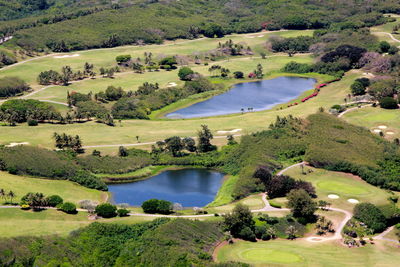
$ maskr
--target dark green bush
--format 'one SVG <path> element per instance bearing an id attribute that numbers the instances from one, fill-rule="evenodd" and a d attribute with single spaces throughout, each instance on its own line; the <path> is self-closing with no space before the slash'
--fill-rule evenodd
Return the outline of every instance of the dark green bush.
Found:
<path id="1" fill-rule="evenodd" d="M 151 199 L 142 203 L 142 208 L 145 213 L 153 213 L 170 214 L 172 211 L 172 203 L 168 201 L 155 199 Z"/>
<path id="2" fill-rule="evenodd" d="M 101 203 L 103 204 L 99 204 L 95 209 L 95 213 L 99 216 L 103 217 L 104 218 L 111 218 L 117 216 L 116 210 L 117 212 L 117 208 L 116 206 L 109 203 Z"/>
<path id="3" fill-rule="evenodd" d="M 69 202 L 65 202 L 65 203 L 59 205 L 58 209 L 59 209 L 64 212 L 70 214 L 75 214 L 77 213 L 76 206 L 74 203 Z"/>
<path id="4" fill-rule="evenodd" d="M 366 224 L 374 233 L 381 232 L 385 229 L 387 225 L 386 224 L 387 222 L 385 217 L 381 210 L 373 204 L 369 203 L 360 203 L 355 206 L 353 211 L 354 215 L 354 218 Z"/>
<path id="5" fill-rule="evenodd" d="M 56 195 L 51 195 L 46 198 L 47 204 L 52 207 L 56 207 L 58 205 L 63 203 L 63 199 L 60 196 Z"/>
<path id="6" fill-rule="evenodd" d="M 379 100 L 380 107 L 386 109 L 397 109 L 398 107 L 398 102 L 392 97 L 384 97 Z"/>
<path id="7" fill-rule="evenodd" d="M 119 209 L 118 208 L 117 213 L 119 217 L 124 217 L 129 216 L 129 213 L 130 211 L 126 209 Z"/>

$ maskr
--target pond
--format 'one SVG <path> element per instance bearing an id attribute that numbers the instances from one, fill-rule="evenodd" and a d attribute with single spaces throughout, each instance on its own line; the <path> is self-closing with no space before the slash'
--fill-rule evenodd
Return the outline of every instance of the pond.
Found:
<path id="1" fill-rule="evenodd" d="M 115 203 L 128 203 L 133 206 L 139 206 L 145 201 L 153 198 L 167 200 L 173 203 L 179 203 L 185 207 L 202 207 L 213 201 L 223 181 L 224 174 L 218 172 L 205 169 L 182 169 L 178 170 L 168 170 L 147 179 L 131 183 L 108 185 L 109 190 L 112 194 L 112 201 Z"/>
<path id="2" fill-rule="evenodd" d="M 311 78 L 291 77 L 279 77 L 273 79 L 254 82 L 249 82 L 237 84 L 228 91 L 222 94 L 218 95 L 206 100 L 181 109 L 166 115 L 166 117 L 172 119 L 187 118 L 204 117 L 239 113 L 243 110 L 247 112 L 249 107 L 253 111 L 257 111 L 269 109 L 278 104 L 287 102 L 299 96 L 305 91 L 312 89 L 317 80 Z"/>

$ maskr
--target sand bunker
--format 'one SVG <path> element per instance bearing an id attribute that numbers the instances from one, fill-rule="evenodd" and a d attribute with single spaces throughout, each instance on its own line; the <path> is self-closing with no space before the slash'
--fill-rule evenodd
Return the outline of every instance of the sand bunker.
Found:
<path id="1" fill-rule="evenodd" d="M 385 133 L 389 135 L 394 135 L 394 132 L 389 131 L 387 132 Z"/>
<path id="2" fill-rule="evenodd" d="M 81 56 L 78 54 L 72 54 L 74 55 L 70 55 L 56 56 L 52 57 L 55 58 L 60 59 L 63 58 L 68 58 Z"/>
<path id="3" fill-rule="evenodd" d="M 20 145 L 29 145 L 29 142 L 22 142 L 20 143 L 11 143 L 8 145 L 5 146 L 7 147 L 12 147 Z"/>
<path id="4" fill-rule="evenodd" d="M 379 129 L 387 129 L 387 126 L 383 125 L 378 126 Z"/>
<path id="5" fill-rule="evenodd" d="M 227 131 L 217 131 L 218 134 L 229 134 L 236 133 L 242 130 L 243 129 L 233 129 L 235 130 Z"/>
<path id="6" fill-rule="evenodd" d="M 260 35 L 256 37 L 261 38 L 265 36 L 263 35 Z"/>
<path id="7" fill-rule="evenodd" d="M 173 82 L 169 82 L 167 87 L 173 87 L 177 86 L 177 83 Z"/>
<path id="8" fill-rule="evenodd" d="M 329 193 L 328 198 L 333 199 L 337 199 L 340 197 L 338 195 L 334 194 L 330 194 Z"/>
<path id="9" fill-rule="evenodd" d="M 356 199 L 349 199 L 347 200 L 349 203 L 356 204 L 360 202 Z"/>
<path id="10" fill-rule="evenodd" d="M 382 132 L 381 131 L 380 129 L 374 129 L 373 132 L 378 133 Z"/>

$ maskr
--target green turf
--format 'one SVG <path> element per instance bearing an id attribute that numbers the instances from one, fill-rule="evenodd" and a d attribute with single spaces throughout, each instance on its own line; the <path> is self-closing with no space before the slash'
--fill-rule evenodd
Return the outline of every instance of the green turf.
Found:
<path id="1" fill-rule="evenodd" d="M 232 196 L 235 185 L 239 178 L 239 176 L 232 176 L 230 175 L 225 177 L 224 181 L 217 194 L 214 200 L 214 201 L 207 205 L 207 207 L 215 207 L 228 204 L 229 203 L 233 201 L 233 197 Z"/>
<path id="2" fill-rule="evenodd" d="M 371 130 L 378 129 L 378 126 L 383 125 L 387 126 L 387 129 L 382 130 L 386 138 L 390 140 L 396 138 L 400 137 L 400 110 L 394 110 L 382 109 L 378 107 L 375 108 L 371 107 L 365 107 L 367 108 L 358 109 L 354 111 L 345 114 L 342 118 L 350 123 L 361 126 L 365 127 Z M 387 134 L 387 132 L 392 132 L 395 134 L 391 135 Z"/>
<path id="3" fill-rule="evenodd" d="M 66 201 L 77 203 L 80 200 L 86 199 L 90 199 L 96 201 L 101 201 L 105 199 L 107 193 L 92 189 L 90 189 L 69 181 L 53 180 L 34 178 L 29 177 L 12 175 L 8 173 L 0 171 L 0 187 L 6 191 L 12 190 L 16 194 L 16 198 L 13 200 L 19 201 L 20 198 L 29 192 L 40 192 L 47 196 L 56 194 L 59 195 Z"/>
<path id="4" fill-rule="evenodd" d="M 219 262 L 234 261 L 238 261 L 245 262 L 257 267 L 266 266 L 322 266 L 326 267 L 347 266 L 397 266 L 400 256 L 400 252 L 396 246 L 390 245 L 384 243 L 380 245 L 368 245 L 364 247 L 350 249 L 344 246 L 338 245 L 334 242 L 313 243 L 302 240 L 288 241 L 290 240 L 275 240 L 273 241 L 264 241 L 256 242 L 238 241 L 231 245 L 227 245 L 223 247 L 218 251 L 217 258 Z"/>
<path id="5" fill-rule="evenodd" d="M 386 191 L 367 183 L 360 178 L 352 175 L 343 173 L 330 171 L 308 167 L 304 170 L 312 170 L 312 173 L 302 174 L 300 167 L 295 167 L 284 173 L 297 179 L 301 179 L 310 182 L 315 186 L 318 197 L 318 199 L 325 200 L 331 203 L 333 207 L 343 208 L 351 211 L 355 205 L 348 202 L 347 200 L 351 198 L 357 199 L 361 202 L 370 202 L 378 205 L 387 204 L 389 195 Z M 328 198 L 328 194 L 335 194 L 339 196 L 339 199 L 332 199 Z"/>

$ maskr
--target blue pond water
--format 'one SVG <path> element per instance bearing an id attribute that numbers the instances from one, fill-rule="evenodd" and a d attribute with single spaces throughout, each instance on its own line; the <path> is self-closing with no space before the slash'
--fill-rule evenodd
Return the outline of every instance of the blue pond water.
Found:
<path id="1" fill-rule="evenodd" d="M 180 203 L 183 207 L 202 207 L 213 201 L 222 183 L 224 174 L 218 172 L 204 169 L 183 169 L 179 170 L 174 170 L 166 171 L 148 179 L 131 183 L 108 185 L 109 190 L 112 194 L 114 203 L 128 203 L 135 206 L 141 205 L 146 200 L 154 198 L 166 200 L 176 203 Z"/>
<path id="2" fill-rule="evenodd" d="M 180 118 L 189 118 L 213 116 L 240 113 L 242 108 L 246 111 L 249 108 L 253 108 L 254 111 L 257 111 L 269 109 L 278 104 L 287 102 L 297 97 L 306 90 L 312 89 L 316 81 L 316 79 L 295 77 L 279 77 L 273 79 L 254 82 L 250 82 L 238 84 L 228 91 L 222 94 L 213 97 L 209 99 L 171 113 L 167 114 L 166 117 L 175 119 Z"/>

